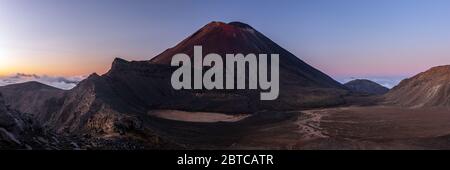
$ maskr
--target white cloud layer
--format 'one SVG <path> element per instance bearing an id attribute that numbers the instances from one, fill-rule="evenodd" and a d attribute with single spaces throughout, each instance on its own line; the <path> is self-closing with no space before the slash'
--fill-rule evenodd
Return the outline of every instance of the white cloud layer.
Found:
<path id="1" fill-rule="evenodd" d="M 71 89 L 76 86 L 79 82 L 87 77 L 88 76 L 74 76 L 70 77 L 54 76 L 41 75 L 29 74 L 17 73 L 17 74 L 9 76 L 0 77 L 0 86 L 27 82 L 32 81 L 36 81 L 47 85 L 66 90 Z"/>

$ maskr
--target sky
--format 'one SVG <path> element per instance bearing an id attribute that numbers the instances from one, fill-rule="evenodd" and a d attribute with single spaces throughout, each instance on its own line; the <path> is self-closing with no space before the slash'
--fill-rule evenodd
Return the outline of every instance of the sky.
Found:
<path id="1" fill-rule="evenodd" d="M 168 48 L 173 46 L 206 24 L 212 21 L 221 21 L 225 22 L 238 21 L 247 23 L 301 59 L 341 82 L 352 78 L 373 77 L 392 80 L 396 82 L 405 77 L 412 76 L 431 67 L 450 63 L 450 1 L 446 0 L 282 0 L 132 0 L 125 1 L 121 0 L 0 0 L 0 76 L 15 75 L 19 73 L 53 76 L 77 77 L 95 72 L 100 74 L 105 73 L 109 68 L 113 59 L 119 57 L 129 60 L 148 60 Z"/>

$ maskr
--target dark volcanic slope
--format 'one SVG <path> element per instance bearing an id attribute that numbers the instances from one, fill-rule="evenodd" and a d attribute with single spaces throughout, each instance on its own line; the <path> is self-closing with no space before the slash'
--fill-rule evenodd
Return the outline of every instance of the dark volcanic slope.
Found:
<path id="1" fill-rule="evenodd" d="M 389 89 L 375 82 L 369 80 L 363 79 L 355 79 L 357 80 L 353 80 L 344 84 L 347 88 L 354 92 L 370 94 L 378 95 L 382 95 L 388 92 L 389 90 Z"/>
<path id="2" fill-rule="evenodd" d="M 21 142 L 17 139 L 16 134 L 20 133 L 20 132 L 24 130 L 22 129 L 21 124 L 24 122 L 19 122 L 10 111 L 6 106 L 3 97 L 0 92 L 0 149 L 7 148 L 15 148 L 21 145 Z"/>
<path id="3" fill-rule="evenodd" d="M 445 66 L 440 66 L 432 68 L 425 72 L 419 74 L 411 78 L 406 79 L 401 81 L 399 85 L 395 87 L 388 93 L 385 96 L 388 101 L 396 104 L 404 106 L 417 107 L 450 107 L 450 65 Z"/>

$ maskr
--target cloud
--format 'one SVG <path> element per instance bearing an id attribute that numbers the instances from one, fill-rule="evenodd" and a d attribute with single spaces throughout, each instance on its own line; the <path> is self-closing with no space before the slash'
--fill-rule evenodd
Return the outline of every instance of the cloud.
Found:
<path id="1" fill-rule="evenodd" d="M 375 82 L 383 86 L 391 89 L 400 83 L 400 81 L 406 78 L 406 76 L 384 76 L 386 77 L 380 76 L 376 76 L 370 77 L 338 77 L 337 80 L 343 84 L 348 82 L 352 80 L 359 79 L 367 79 Z"/>
<path id="2" fill-rule="evenodd" d="M 0 86 L 8 85 L 11 84 L 22 83 L 32 81 L 36 81 L 47 85 L 66 90 L 71 89 L 76 86 L 79 82 L 87 77 L 88 76 L 71 76 L 71 77 L 53 76 L 41 75 L 31 74 L 18 73 L 10 76 L 0 77 Z"/>

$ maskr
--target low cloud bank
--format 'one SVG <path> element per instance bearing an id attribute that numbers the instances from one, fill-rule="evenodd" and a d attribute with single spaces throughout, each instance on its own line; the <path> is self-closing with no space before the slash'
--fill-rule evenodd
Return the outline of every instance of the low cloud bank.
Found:
<path id="1" fill-rule="evenodd" d="M 34 74 L 30 74 L 16 73 L 18 74 L 2 77 L 0 77 L 0 86 L 27 82 L 32 81 L 36 81 L 47 85 L 66 90 L 72 89 L 74 87 L 81 81 L 87 77 L 88 76 L 74 76 L 68 77 L 56 76 L 38 75 Z"/>

